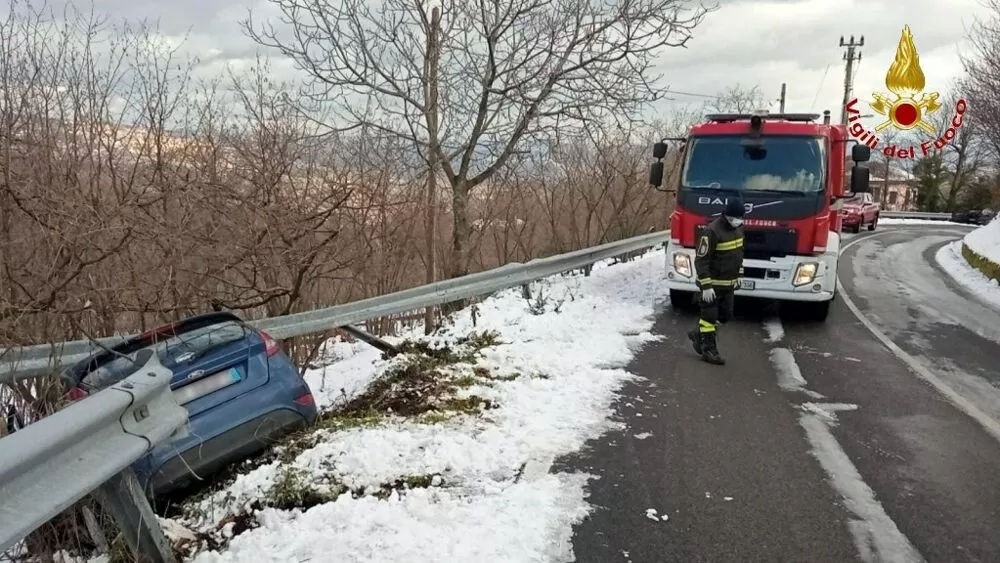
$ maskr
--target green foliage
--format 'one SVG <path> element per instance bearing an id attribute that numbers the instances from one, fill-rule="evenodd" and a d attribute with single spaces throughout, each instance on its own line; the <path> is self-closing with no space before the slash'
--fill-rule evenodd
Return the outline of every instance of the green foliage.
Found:
<path id="1" fill-rule="evenodd" d="M 1000 265 L 973 251 L 964 243 L 962 245 L 962 254 L 968 263 L 981 272 L 989 278 L 1000 282 Z"/>
<path id="2" fill-rule="evenodd" d="M 916 163 L 912 171 L 916 179 L 918 193 L 917 198 L 917 206 L 920 211 L 931 212 L 941 211 L 945 205 L 945 199 L 943 192 L 950 184 L 952 177 L 952 173 L 940 152 L 933 154 L 920 158 Z"/>

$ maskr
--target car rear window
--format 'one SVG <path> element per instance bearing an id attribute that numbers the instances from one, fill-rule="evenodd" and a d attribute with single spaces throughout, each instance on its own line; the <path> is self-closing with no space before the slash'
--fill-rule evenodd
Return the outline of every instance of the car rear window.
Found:
<path id="1" fill-rule="evenodd" d="M 208 353 L 222 346 L 244 339 L 248 332 L 247 328 L 241 323 L 232 320 L 194 329 L 177 335 L 166 334 L 157 338 L 147 345 L 126 356 L 124 355 L 107 362 L 86 374 L 80 382 L 89 389 L 101 389 L 119 382 L 135 373 L 144 363 L 133 360 L 143 350 L 153 350 L 162 364 L 168 368 L 193 362 Z"/>

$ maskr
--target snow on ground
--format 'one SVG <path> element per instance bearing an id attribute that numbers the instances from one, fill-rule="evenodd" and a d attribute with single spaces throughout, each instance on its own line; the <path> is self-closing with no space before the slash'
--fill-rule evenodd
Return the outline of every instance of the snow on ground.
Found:
<path id="1" fill-rule="evenodd" d="M 936 255 L 937 262 L 954 280 L 972 293 L 993 304 L 1000 308 L 1000 286 L 997 281 L 986 277 L 983 273 L 971 266 L 961 254 L 962 241 L 958 240 L 946 245 L 939 249 Z"/>
<path id="2" fill-rule="evenodd" d="M 922 219 L 896 218 L 879 218 L 879 225 L 935 225 L 942 226 L 959 225 L 961 224 L 950 221 L 946 221 Z"/>
<path id="3" fill-rule="evenodd" d="M 969 249 L 995 263 L 1000 264 L 1000 219 L 994 219 L 993 221 L 971 232 L 965 236 L 964 240 Z"/>
<path id="4" fill-rule="evenodd" d="M 260 526 L 235 536 L 222 552 L 204 552 L 193 557 L 198 563 L 320 561 L 438 562 L 483 560 L 494 562 L 572 561 L 572 526 L 589 512 L 584 490 L 590 475 L 548 472 L 555 459 L 580 449 L 586 441 L 618 425 L 609 419 L 619 388 L 633 376 L 624 369 L 640 345 L 656 338 L 651 332 L 655 302 L 662 298 L 663 250 L 657 250 L 626 264 L 596 265 L 591 276 L 558 276 L 532 285 L 533 296 L 542 290 L 545 297 L 527 303 L 519 289 L 504 291 L 475 306 L 476 326 L 470 310 L 458 313 L 447 335 L 435 337 L 445 342 L 473 331 L 494 330 L 500 334 L 501 344 L 484 349 L 477 365 L 493 374 L 493 379 L 463 391 L 500 405 L 477 414 L 464 414 L 431 423 L 399 417 L 364 426 L 327 432 L 321 442 L 289 460 L 271 462 L 238 477 L 231 487 L 200 500 L 199 513 L 181 522 L 199 533 L 233 529 L 233 516 L 246 512 L 291 473 L 321 490 L 333 481 L 353 491 L 303 511 L 266 508 L 254 512 Z M 353 396 L 394 363 L 358 346 L 337 342 L 332 351 L 343 359 L 307 376 L 320 404 L 331 405 Z M 365 494 L 385 484 L 414 477 L 428 478 L 422 487 L 390 489 L 387 495 Z"/>
<path id="5" fill-rule="evenodd" d="M 363 391 L 376 375 L 381 356 L 380 350 L 359 341 L 348 342 L 336 337 L 327 344 L 323 354 L 326 366 L 306 370 L 305 379 L 313 392 L 317 406 L 321 409 L 331 408 L 355 397 Z"/>

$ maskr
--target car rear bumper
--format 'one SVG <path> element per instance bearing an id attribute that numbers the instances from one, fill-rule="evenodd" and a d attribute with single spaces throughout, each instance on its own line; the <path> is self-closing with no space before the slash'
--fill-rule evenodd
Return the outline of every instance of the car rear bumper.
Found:
<path id="1" fill-rule="evenodd" d="M 148 457 L 146 463 L 139 462 L 137 473 L 144 488 L 153 496 L 160 496 L 184 488 L 194 482 L 206 478 L 230 463 L 250 456 L 278 442 L 284 436 L 309 424 L 309 416 L 292 408 L 279 408 L 248 420 L 196 445 L 177 455 Z"/>
<path id="2" fill-rule="evenodd" d="M 308 385 L 299 375 L 293 364 L 283 354 L 268 359 L 269 382 L 206 410 L 191 415 L 189 422 L 190 431 L 187 435 L 159 445 L 133 465 L 141 483 L 152 496 L 159 496 L 180 489 L 207 477 L 230 463 L 242 460 L 274 444 L 290 432 L 313 423 L 319 415 Z"/>

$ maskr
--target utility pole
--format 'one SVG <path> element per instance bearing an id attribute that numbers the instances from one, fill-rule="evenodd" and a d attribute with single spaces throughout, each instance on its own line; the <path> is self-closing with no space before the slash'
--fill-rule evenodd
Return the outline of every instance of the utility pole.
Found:
<path id="1" fill-rule="evenodd" d="M 849 41 L 845 43 L 844 36 L 840 37 L 840 47 L 847 47 L 843 57 L 846 62 L 844 89 L 844 96 L 841 111 L 841 123 L 847 124 L 847 111 L 846 106 L 850 101 L 853 88 L 853 83 L 854 61 L 861 62 L 861 52 L 859 48 L 864 46 L 864 36 L 861 36 L 859 41 L 855 43 L 855 37 L 851 35 Z"/>
<path id="2" fill-rule="evenodd" d="M 436 193 L 438 168 L 440 164 L 438 157 L 439 145 L 439 107 L 438 103 L 439 89 L 438 78 L 440 54 L 440 37 L 441 15 L 440 8 L 436 6 L 432 9 L 429 33 L 427 35 L 425 69 L 427 80 L 425 87 L 425 94 L 428 108 L 426 118 L 429 139 L 427 159 L 426 202 L 425 229 L 427 261 L 426 266 L 426 283 L 431 284 L 437 280 L 436 232 L 437 198 Z M 434 327 L 434 307 L 425 307 L 424 324 L 425 334 L 431 334 Z"/>
<path id="3" fill-rule="evenodd" d="M 782 83 L 781 86 L 779 102 L 779 113 L 784 114 L 786 105 L 786 83 Z"/>

